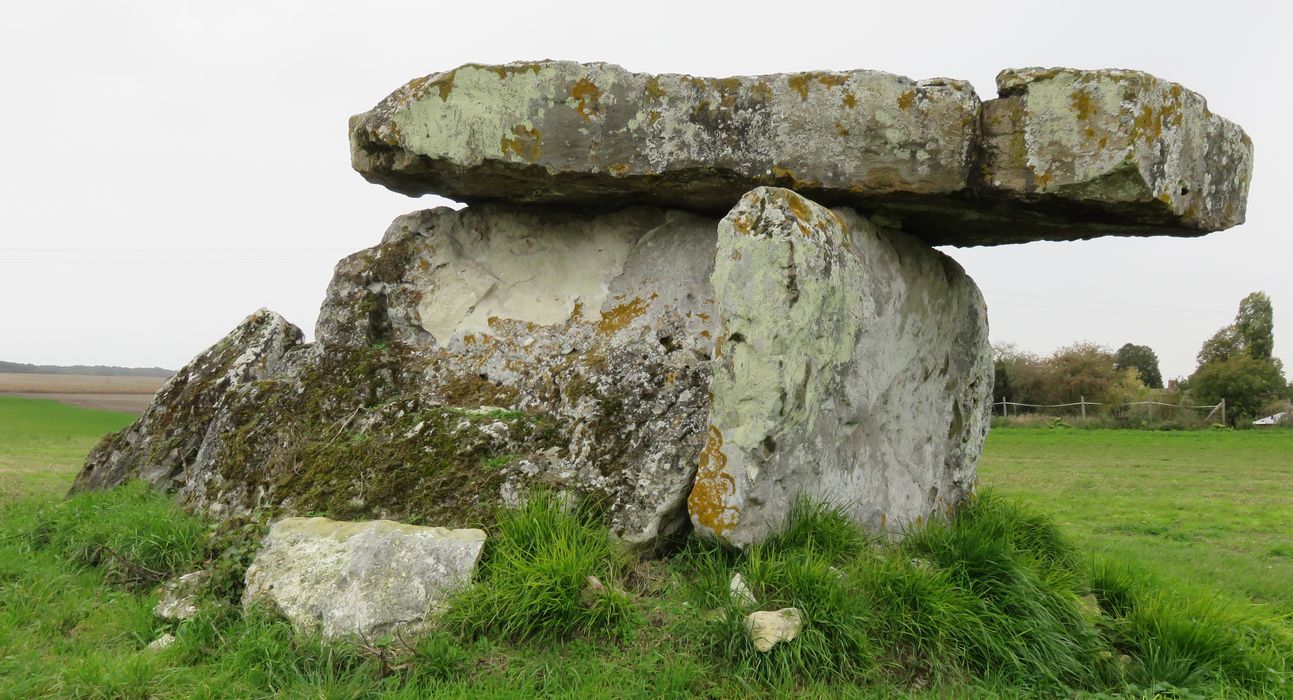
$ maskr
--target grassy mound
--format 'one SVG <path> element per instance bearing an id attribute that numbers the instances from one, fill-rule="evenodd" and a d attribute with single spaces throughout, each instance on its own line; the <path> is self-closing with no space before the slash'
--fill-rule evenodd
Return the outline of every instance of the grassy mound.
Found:
<path id="1" fill-rule="evenodd" d="M 497 517 L 476 582 L 457 596 L 438 631 L 405 650 L 383 642 L 368 646 L 296 636 L 285 621 L 239 611 L 226 588 L 212 589 L 199 617 L 170 627 L 152 617 L 155 580 L 208 564 L 233 576 L 251 555 L 246 544 L 257 525 L 215 531 L 146 488 L 129 486 L 45 506 L 13 505 L 0 508 L 0 697 L 725 697 L 755 695 L 882 697 L 913 695 L 1201 697 L 1287 696 L 1293 692 L 1293 628 L 1262 609 L 1217 598 L 1191 598 L 1130 565 L 1085 557 L 1071 546 L 1048 518 L 988 491 L 949 522 L 933 522 L 896 544 L 870 538 L 832 508 L 800 502 L 781 534 L 739 556 L 692 538 L 661 562 L 626 560 L 588 509 L 543 494 Z M 750 610 L 799 607 L 805 626 L 796 639 L 759 654 L 749 642 L 743 621 Z M 729 593 L 729 580 L 739 571 L 759 601 L 749 608 Z M 159 653 L 144 650 L 148 642 L 169 631 L 177 642 Z"/>

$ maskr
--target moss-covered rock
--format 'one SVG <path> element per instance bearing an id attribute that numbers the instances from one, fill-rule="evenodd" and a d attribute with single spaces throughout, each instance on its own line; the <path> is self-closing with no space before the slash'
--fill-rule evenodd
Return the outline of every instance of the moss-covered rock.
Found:
<path id="1" fill-rule="evenodd" d="M 758 189 L 724 222 L 680 211 L 638 207 L 603 214 L 496 205 L 419 212 L 396 219 L 380 244 L 342 260 L 328 289 L 313 345 L 277 316 L 258 313 L 184 369 L 136 424 L 103 442 L 91 455 L 75 489 L 109 486 L 135 476 L 177 494 L 185 504 L 226 518 L 267 510 L 277 515 L 319 515 L 350 520 L 381 518 L 449 527 L 487 526 L 498 504 L 516 503 L 536 487 L 593 500 L 617 539 L 645 551 L 694 522 L 739 547 L 778 525 L 797 490 L 850 505 L 853 516 L 876 529 L 896 529 L 958 503 L 972 482 L 988 388 L 982 369 L 989 365 L 982 301 L 973 285 L 950 260 L 900 232 L 880 228 L 851 210 L 828 210 L 784 189 Z M 741 522 L 728 534 L 705 508 L 739 509 Z"/>

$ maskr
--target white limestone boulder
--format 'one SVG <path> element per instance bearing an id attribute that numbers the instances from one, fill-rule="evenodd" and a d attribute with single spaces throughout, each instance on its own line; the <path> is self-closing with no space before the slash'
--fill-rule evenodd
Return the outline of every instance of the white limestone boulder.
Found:
<path id="1" fill-rule="evenodd" d="M 427 628 L 453 592 L 469 583 L 482 552 L 486 536 L 481 530 L 413 526 L 389 521 L 345 522 L 319 518 L 285 518 L 272 526 L 245 577 L 244 605 L 265 604 L 282 613 L 300 631 L 318 632 L 328 637 L 356 636 L 370 640 L 385 634 L 415 635 Z"/>

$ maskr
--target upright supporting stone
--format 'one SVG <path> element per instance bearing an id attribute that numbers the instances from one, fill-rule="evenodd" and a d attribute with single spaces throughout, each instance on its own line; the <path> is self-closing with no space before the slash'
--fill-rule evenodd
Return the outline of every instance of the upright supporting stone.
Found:
<path id="1" fill-rule="evenodd" d="M 697 531 L 739 548 L 755 542 L 780 527 L 795 498 L 805 497 L 839 506 L 862 525 L 897 533 L 918 520 L 949 511 L 969 493 L 990 413 L 992 367 L 985 308 L 978 289 L 953 260 L 900 233 L 882 230 L 848 210 L 830 211 L 787 190 L 760 188 L 747 195 L 720 224 L 714 281 L 717 309 L 723 326 L 713 384 L 708 438 L 688 504 Z"/>

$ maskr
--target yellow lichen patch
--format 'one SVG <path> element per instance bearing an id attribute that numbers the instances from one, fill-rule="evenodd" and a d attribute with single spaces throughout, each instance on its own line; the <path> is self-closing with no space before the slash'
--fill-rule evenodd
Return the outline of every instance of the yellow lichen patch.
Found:
<path id="1" fill-rule="evenodd" d="M 857 101 L 855 94 L 851 91 L 846 89 L 843 92 L 843 97 L 842 102 L 843 106 L 850 109 L 854 109 L 856 107 Z"/>
<path id="2" fill-rule="evenodd" d="M 864 187 L 863 191 L 890 191 L 903 189 L 906 185 L 907 179 L 895 168 L 891 166 L 876 166 L 869 171 L 861 183 Z"/>
<path id="3" fill-rule="evenodd" d="M 450 71 L 443 74 L 433 83 L 438 89 L 439 95 L 443 101 L 447 101 L 448 97 L 453 90 L 456 71 Z"/>
<path id="4" fill-rule="evenodd" d="M 1163 115 L 1160 111 L 1157 115 L 1149 105 L 1142 107 L 1140 114 L 1135 117 L 1133 124 L 1133 137 L 1138 136 L 1144 139 L 1146 144 L 1152 144 L 1161 137 L 1163 122 Z"/>
<path id="5" fill-rule="evenodd" d="M 721 78 L 712 80 L 712 87 L 720 91 L 731 92 L 735 92 L 739 90 L 742 84 L 740 78 Z"/>
<path id="6" fill-rule="evenodd" d="M 646 81 L 645 88 L 646 94 L 654 98 L 659 98 L 667 96 L 667 93 L 661 86 L 658 78 L 653 76 Z"/>
<path id="7" fill-rule="evenodd" d="M 524 125 L 517 125 L 512 127 L 512 137 L 504 136 L 500 138 L 500 148 L 504 156 L 513 155 L 519 158 L 533 162 L 538 160 L 542 152 L 541 134 L 538 129 L 525 127 Z"/>
<path id="8" fill-rule="evenodd" d="M 898 96 L 896 101 L 899 108 L 905 110 L 910 109 L 915 102 L 916 94 L 914 90 L 906 90 Z"/>
<path id="9" fill-rule="evenodd" d="M 700 337 L 708 338 L 712 338 L 712 334 L 707 330 L 702 330 L 699 334 Z"/>
<path id="10" fill-rule="evenodd" d="M 487 69 L 496 74 L 500 79 L 504 79 L 511 75 L 528 72 L 538 75 L 542 69 L 542 65 L 538 63 L 514 63 L 516 64 L 489 66 Z"/>
<path id="11" fill-rule="evenodd" d="M 655 124 L 661 117 L 661 113 L 657 110 L 651 110 L 648 114 L 648 124 L 651 125 Z"/>
<path id="12" fill-rule="evenodd" d="M 1095 101 L 1092 95 L 1085 89 L 1081 89 L 1074 92 L 1070 98 L 1070 105 L 1075 112 L 1078 119 L 1085 121 L 1095 112 L 1096 108 Z"/>
<path id="13" fill-rule="evenodd" d="M 586 78 L 582 78 L 571 88 L 571 95 L 577 102 L 575 109 L 584 121 L 588 121 L 599 109 L 599 99 L 602 91 L 591 81 Z"/>
<path id="14" fill-rule="evenodd" d="M 408 95 L 415 98 L 420 98 L 425 95 L 425 89 L 430 77 L 429 75 L 411 80 L 404 86 L 403 91 Z"/>
<path id="15" fill-rule="evenodd" d="M 847 84 L 849 77 L 845 75 L 830 73 L 817 74 L 817 81 L 824 86 L 829 87 L 838 87 Z"/>
<path id="16" fill-rule="evenodd" d="M 772 89 L 766 82 L 759 82 L 754 84 L 749 88 L 750 92 L 753 96 L 758 98 L 765 103 L 771 101 L 772 97 Z"/>
<path id="17" fill-rule="evenodd" d="M 584 305 L 582 301 L 576 301 L 572 309 L 570 317 L 571 321 L 578 321 L 582 320 L 583 316 Z"/>
<path id="18" fill-rule="evenodd" d="M 425 259 L 419 259 L 417 263 L 418 267 L 421 271 L 426 271 L 430 269 L 430 263 Z"/>
<path id="19" fill-rule="evenodd" d="M 462 342 L 466 345 L 473 345 L 477 343 L 477 339 L 475 334 L 467 334 L 462 337 Z"/>
<path id="20" fill-rule="evenodd" d="M 731 224 L 734 231 L 740 235 L 750 235 L 751 229 L 749 218 L 743 215 L 739 215 L 731 219 Z"/>
<path id="21" fill-rule="evenodd" d="M 813 212 L 806 201 L 800 197 L 792 195 L 783 196 L 785 203 L 794 216 L 802 223 L 809 223 L 814 219 Z"/>
<path id="22" fill-rule="evenodd" d="M 628 326 L 631 322 L 645 313 L 648 308 L 647 302 L 638 297 L 630 301 L 619 305 L 603 313 L 597 327 L 599 332 L 608 334 L 616 332 Z"/>
<path id="23" fill-rule="evenodd" d="M 848 136 L 850 132 L 848 128 L 842 123 L 838 121 L 834 123 L 834 127 L 838 135 L 843 136 Z"/>
<path id="24" fill-rule="evenodd" d="M 695 523 L 708 529 L 720 537 L 735 525 L 739 516 L 739 509 L 734 505 L 728 503 L 728 499 L 736 494 L 735 481 L 732 475 L 726 472 L 727 458 L 723 451 L 723 436 L 717 427 L 710 425 L 706 443 L 700 454 L 694 484 L 688 499 L 688 509 Z"/>
<path id="25" fill-rule="evenodd" d="M 621 176 L 629 172 L 632 167 L 626 163 L 613 163 L 607 167 L 609 171 L 612 175 Z"/>
<path id="26" fill-rule="evenodd" d="M 1039 188 L 1045 188 L 1053 181 L 1053 175 L 1049 172 L 1045 172 L 1040 174 L 1035 175 L 1035 182 Z"/>
<path id="27" fill-rule="evenodd" d="M 802 99 L 807 100 L 809 85 L 812 79 L 811 74 L 798 74 L 787 77 L 787 83 L 790 88 L 799 93 Z"/>

